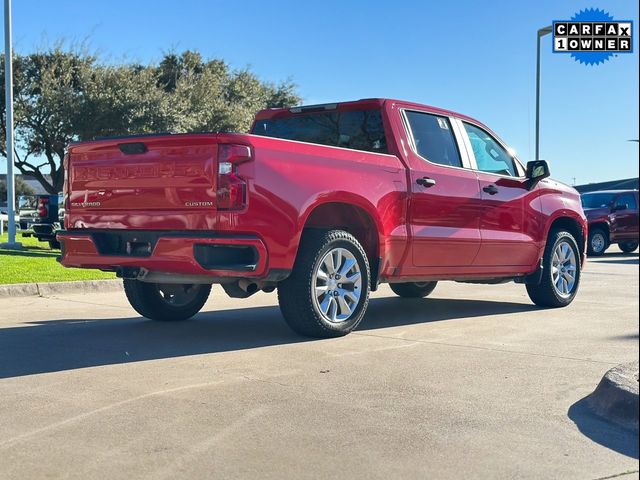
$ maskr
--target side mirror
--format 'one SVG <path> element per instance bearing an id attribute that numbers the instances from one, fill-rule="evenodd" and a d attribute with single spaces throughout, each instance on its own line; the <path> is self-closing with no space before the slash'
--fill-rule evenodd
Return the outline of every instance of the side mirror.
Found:
<path id="1" fill-rule="evenodd" d="M 526 171 L 526 176 L 528 180 L 528 188 L 531 190 L 541 180 L 550 176 L 550 170 L 548 162 L 545 160 L 535 160 L 527 162 Z"/>
<path id="2" fill-rule="evenodd" d="M 622 203 L 618 203 L 620 204 L 616 204 L 612 209 L 613 212 L 618 211 L 626 210 L 629 208 L 628 204 Z"/>

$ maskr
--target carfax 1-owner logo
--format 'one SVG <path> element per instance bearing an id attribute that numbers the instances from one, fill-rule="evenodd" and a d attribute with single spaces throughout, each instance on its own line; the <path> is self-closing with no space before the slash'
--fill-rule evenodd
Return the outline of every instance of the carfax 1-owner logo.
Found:
<path id="1" fill-rule="evenodd" d="M 553 22 L 553 53 L 569 53 L 575 60 L 588 65 L 596 65 L 605 62 L 615 55 L 623 53 L 633 53 L 633 22 L 629 20 L 616 20 L 608 13 L 599 9 L 588 9 L 580 11 L 569 20 L 557 20 Z"/>

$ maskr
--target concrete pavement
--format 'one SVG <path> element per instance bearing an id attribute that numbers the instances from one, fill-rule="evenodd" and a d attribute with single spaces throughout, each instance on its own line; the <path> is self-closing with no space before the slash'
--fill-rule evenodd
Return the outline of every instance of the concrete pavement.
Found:
<path id="1" fill-rule="evenodd" d="M 638 255 L 611 254 L 589 262 L 578 297 L 568 309 L 542 311 L 531 304 L 522 285 L 511 284 L 492 286 L 440 283 L 430 299 L 408 300 L 395 297 L 386 285 L 373 295 L 366 319 L 357 332 L 337 340 L 307 340 L 290 332 L 280 317 L 274 294 L 259 294 L 247 300 L 228 299 L 217 286 L 204 311 L 191 321 L 175 324 L 157 323 L 138 318 L 121 292 L 0 299 L 0 478 L 298 478 L 535 478 L 596 479 L 621 474 L 626 478 L 638 478 L 638 437 L 590 415 L 583 401 L 611 366 L 638 358 Z"/>

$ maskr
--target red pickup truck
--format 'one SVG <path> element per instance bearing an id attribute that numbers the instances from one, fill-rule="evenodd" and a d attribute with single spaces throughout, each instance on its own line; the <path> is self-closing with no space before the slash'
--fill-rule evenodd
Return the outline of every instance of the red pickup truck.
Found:
<path id="1" fill-rule="evenodd" d="M 450 111 L 402 101 L 369 98 L 352 102 L 260 111 L 249 134 L 210 133 L 123 137 L 71 144 L 65 162 L 65 230 L 57 234 L 62 246 L 61 263 L 65 266 L 115 271 L 124 281 L 125 292 L 133 308 L 143 316 L 158 320 L 181 320 L 195 315 L 207 300 L 212 284 L 219 283 L 231 297 L 246 297 L 258 291 L 277 291 L 284 319 L 295 331 L 309 336 L 326 337 L 344 335 L 360 324 L 368 304 L 369 292 L 385 281 L 400 297 L 423 297 L 432 292 L 438 280 L 486 283 L 518 282 L 525 284 L 530 297 L 538 306 L 555 307 L 567 306 L 577 293 L 585 252 L 587 225 L 577 191 L 550 179 L 547 161 L 529 162 L 525 168 L 502 141 L 481 122 Z"/>

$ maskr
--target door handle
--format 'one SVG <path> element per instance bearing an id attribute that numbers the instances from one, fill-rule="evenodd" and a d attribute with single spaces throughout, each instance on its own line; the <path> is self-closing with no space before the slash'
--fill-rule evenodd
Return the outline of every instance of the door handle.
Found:
<path id="1" fill-rule="evenodd" d="M 428 188 L 432 187 L 436 185 L 436 180 L 432 179 L 428 177 L 421 177 L 423 178 L 418 178 L 416 181 L 417 184 L 422 186 L 426 188 Z"/>
<path id="2" fill-rule="evenodd" d="M 497 188 L 495 185 L 488 185 L 483 188 L 483 191 L 491 195 L 493 195 L 497 194 L 499 190 Z"/>

